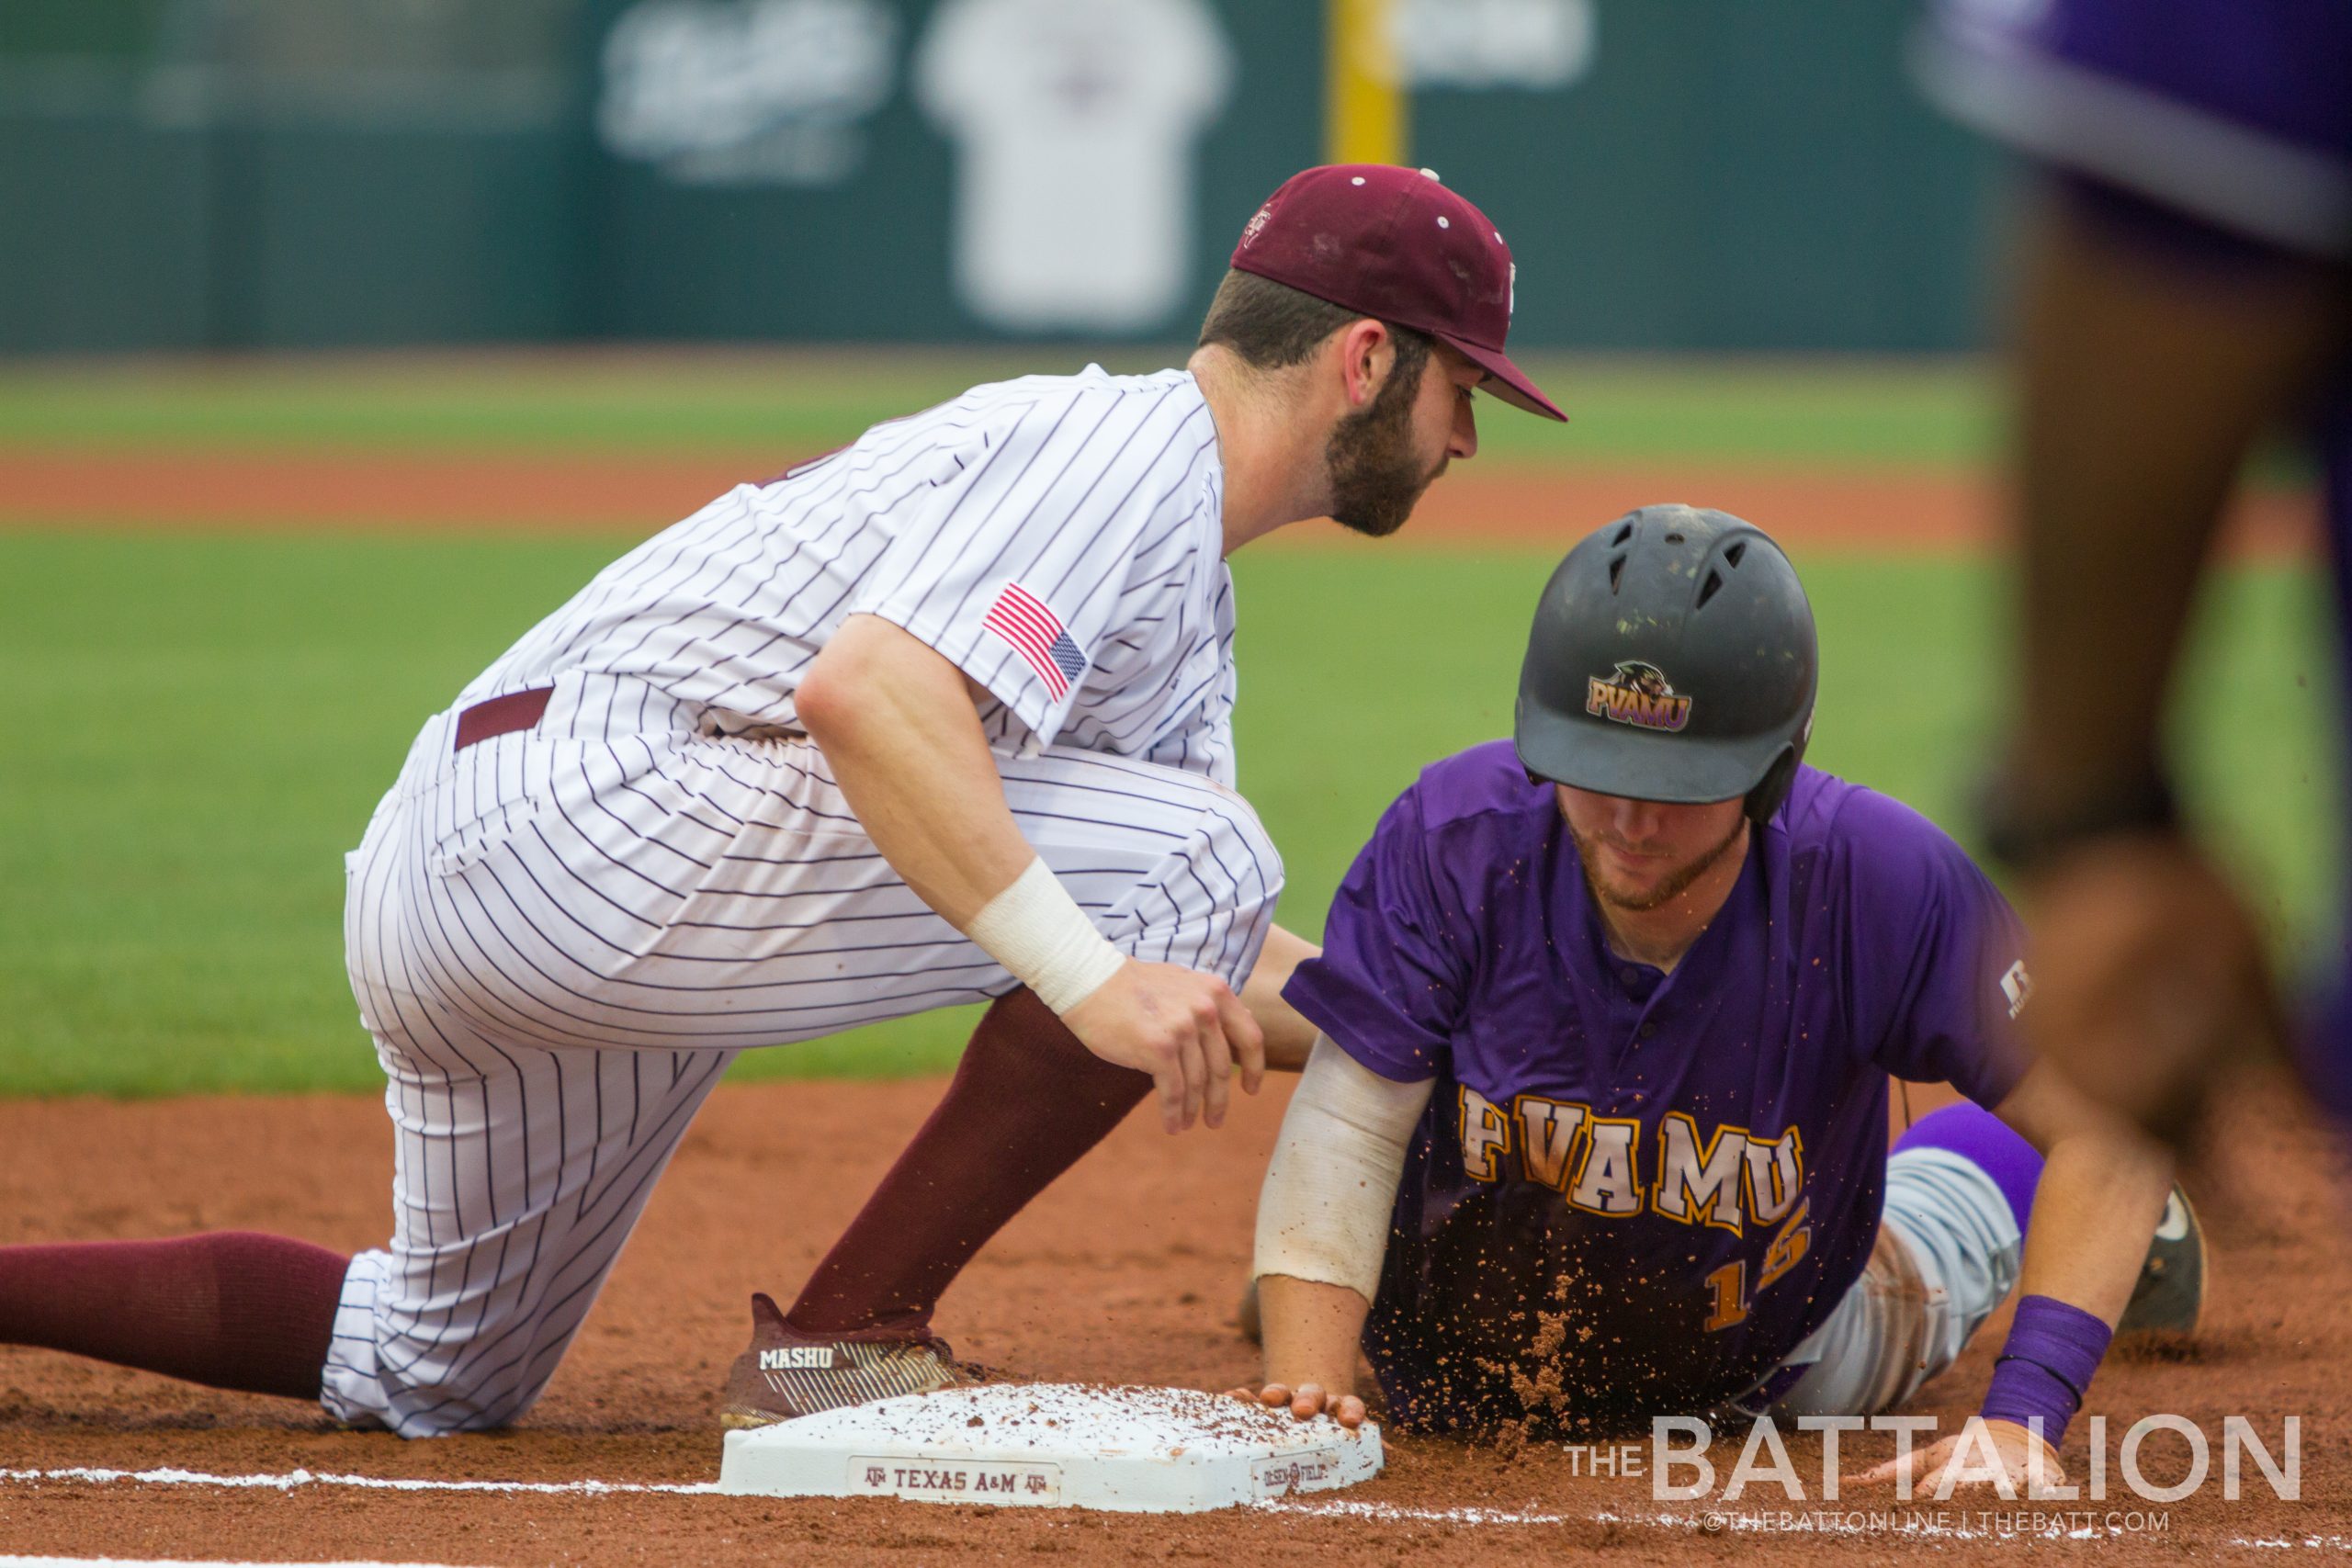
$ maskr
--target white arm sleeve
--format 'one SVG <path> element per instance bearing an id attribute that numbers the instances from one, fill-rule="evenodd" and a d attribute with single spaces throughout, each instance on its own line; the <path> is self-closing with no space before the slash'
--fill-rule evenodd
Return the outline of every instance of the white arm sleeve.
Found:
<path id="1" fill-rule="evenodd" d="M 1318 1036 L 1287 1111 L 1267 1172 L 1257 1212 L 1254 1276 L 1278 1275 L 1351 1288 L 1370 1303 L 1377 1289 L 1396 1193 L 1409 1140 L 1432 1094 L 1434 1079 L 1400 1084 L 1367 1069 L 1326 1036 Z"/>

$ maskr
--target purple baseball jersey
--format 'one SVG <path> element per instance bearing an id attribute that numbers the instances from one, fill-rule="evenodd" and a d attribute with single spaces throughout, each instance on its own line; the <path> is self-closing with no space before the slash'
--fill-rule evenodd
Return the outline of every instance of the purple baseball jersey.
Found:
<path id="1" fill-rule="evenodd" d="M 1437 1082 L 1405 1171 L 1365 1345 L 1397 1421 L 1414 1428 L 1479 1427 L 1519 1417 L 1546 1376 L 1574 1426 L 1623 1427 L 1661 1411 L 1708 1409 L 1755 1390 L 1831 1310 L 1864 1268 L 1880 1222 L 1889 1077 L 1952 1083 L 1982 1105 L 1997 1104 L 2025 1070 L 2011 1021 L 2026 992 L 2021 930 L 1998 893 L 1948 836 L 1900 803 L 1808 767 L 1751 851 L 1723 911 L 1670 975 L 1611 954 L 1550 784 L 1530 783 L 1509 742 L 1493 742 L 1435 763 L 1388 809 L 1334 898 L 1322 957 L 1301 965 L 1283 995 L 1352 1056 L 1384 1077 Z"/>
<path id="2" fill-rule="evenodd" d="M 2346 0 L 1942 0 L 1920 56 L 1925 86 L 1951 114 L 2030 155 L 2061 177 L 2072 199 L 2113 234 L 2194 266 L 2250 269 L 2352 261 L 2352 5 Z M 2352 356 L 2347 356 L 2313 409 L 2308 435 L 2319 458 L 2341 627 L 2352 627 Z M 2352 951 L 2332 981 L 2313 1040 L 2312 1087 L 2352 1116 Z M 2342 691 L 2352 694 L 2352 643 L 2345 644 Z"/>

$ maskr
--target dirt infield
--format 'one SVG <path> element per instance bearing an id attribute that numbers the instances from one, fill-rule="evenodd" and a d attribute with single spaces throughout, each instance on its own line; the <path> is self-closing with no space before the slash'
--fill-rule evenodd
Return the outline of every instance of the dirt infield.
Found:
<path id="1" fill-rule="evenodd" d="M 1770 1484 L 1727 1506 L 1653 1502 L 1647 1480 L 1589 1475 L 1587 1450 L 1533 1445 L 1515 1454 L 1392 1435 L 1390 1473 L 1332 1502 L 1174 1520 L 892 1503 L 779 1503 L 707 1495 L 720 1451 L 711 1409 L 752 1290 L 791 1291 L 936 1098 L 937 1083 L 786 1083 L 723 1089 L 701 1118 L 547 1399 L 513 1432 L 419 1444 L 336 1430 L 308 1406 L 201 1391 L 38 1352 L 0 1348 L 0 1553 L 511 1563 L 589 1560 L 931 1564 L 1046 1559 L 1088 1564 L 1167 1559 L 1295 1565 L 1304 1553 L 1382 1564 L 1470 1555 L 1496 1565 L 1600 1552 L 1621 1562 L 1898 1560 L 1991 1551 L 2072 1559 L 2181 1553 L 2272 1561 L 2352 1551 L 2352 1228 L 2324 1143 L 2272 1089 L 2251 1090 L 2225 1122 L 2205 1190 L 2218 1283 L 2207 1335 L 2174 1354 L 2110 1359 L 2087 1407 L 2110 1417 L 2109 1470 L 2124 1427 L 2153 1412 L 2182 1415 L 2216 1438 L 2213 1480 L 2180 1503 L 2143 1503 L 2114 1481 L 2109 1501 L 2041 1505 L 2041 1519 L 1986 1519 L 1987 1501 L 1896 1511 L 1883 1496 L 1789 1502 Z M 941 1323 L 960 1352 L 1027 1376 L 1226 1387 L 1255 1367 L 1232 1325 L 1259 1177 L 1283 1100 L 1250 1102 L 1224 1134 L 1170 1139 L 1136 1122 L 1013 1224 L 948 1298 Z M 645 535 L 775 462 L 753 457 L 529 459 L 318 453 L 133 457 L 0 450 L 0 527 Z M 356 1249 L 383 1237 L 391 1156 L 380 1106 L 361 1098 L 0 1102 L 0 1243 L 262 1227 Z M 1419 547 L 1562 546 L 1597 521 L 1648 501 L 1680 498 L 1741 512 L 1802 549 L 1976 551 L 1996 545 L 1997 495 L 1962 471 L 1586 465 L 1560 472 L 1476 464 L 1446 480 L 1403 541 Z M 2225 1416 L 2246 1416 L 2274 1450 L 2285 1415 L 2301 1418 L 2302 1502 L 2278 1502 L 2249 1468 L 2245 1501 L 2221 1497 L 2219 1438 Z M 2265 495 L 2241 509 L 2233 547 L 2261 557 L 2301 552 L 2312 529 L 2306 501 Z M 1975 1405 L 2001 1320 L 1914 1408 L 1951 1423 Z M 2181 1473 L 2180 1445 L 2156 1438 L 2147 1463 L 2160 1481 Z M 1283 535 L 1273 548 L 1351 545 L 1324 527 Z M 1808 1485 L 1819 1475 L 1818 1442 L 1792 1434 L 1789 1446 Z M 1889 1438 L 1849 1439 L 1849 1468 L 1885 1456 Z M 1712 1455 L 1720 1476 L 1737 1458 L 1736 1435 Z M 2080 1480 L 2087 1422 L 2066 1455 Z"/>
<path id="2" fill-rule="evenodd" d="M 735 483 L 769 477 L 781 466 L 774 456 L 526 457 L 301 452 L 122 454 L 0 449 L 0 525 L 315 531 L 334 528 L 404 533 L 618 531 L 642 536 L 691 512 Z M 1731 511 L 1761 525 L 1792 549 L 1945 551 L 1989 548 L 1999 540 L 1998 492 L 1983 475 L 1954 468 L 1838 468 L 1715 464 L 1565 465 L 1558 469 L 1471 463 L 1435 486 L 1402 541 L 1424 547 L 1539 545 L 1562 547 L 1601 521 L 1651 502 L 1679 500 Z M 2244 500 L 2231 524 L 2230 547 L 2240 554 L 2271 558 L 2306 551 L 2315 530 L 2309 496 L 2258 492 Z M 1325 527 L 1279 535 L 1277 548 L 1346 542 L 1340 530 Z"/>
<path id="3" fill-rule="evenodd" d="M 1080 1564 L 1162 1558 L 1295 1563 L 1302 1550 L 1380 1563 L 1475 1551 L 1480 1562 L 1552 1561 L 1586 1548 L 1622 1561 L 1885 1559 L 1996 1548 L 2072 1558 L 2192 1551 L 2278 1561 L 2285 1547 L 2352 1548 L 2352 1335 L 2346 1221 L 2320 1141 L 2275 1090 L 2251 1091 L 2226 1120 L 2204 1196 L 2217 1247 L 2211 1332 L 2177 1357 L 2110 1359 L 2088 1406 L 2111 1417 L 2110 1461 L 2130 1421 L 2157 1412 L 2184 1415 L 2215 1437 L 2214 1481 L 2181 1503 L 2143 1504 L 2116 1483 L 2110 1502 L 2041 1506 L 2088 1511 L 2082 1538 L 2009 1532 L 1957 1503 L 1901 1515 L 1908 1532 L 1856 1514 L 1825 1535 L 1769 1517 L 1786 1509 L 1890 1509 L 1886 1501 L 1790 1504 L 1774 1484 L 1725 1507 L 1723 1534 L 1702 1533 L 1705 1505 L 1653 1503 L 1646 1481 L 1589 1476 L 1582 1451 L 1532 1445 L 1514 1457 L 1435 1439 L 1395 1438 L 1389 1474 L 1323 1505 L 1166 1519 L 894 1503 L 781 1503 L 679 1492 L 717 1474 L 714 1389 L 743 1331 L 746 1292 L 796 1284 L 937 1094 L 936 1082 L 729 1087 L 703 1114 L 546 1400 L 514 1432 L 414 1444 L 334 1430 L 309 1406 L 196 1390 L 43 1353 L 0 1349 L 0 1552 L 499 1562 L 607 1560 L 952 1563 L 1050 1556 Z M 1220 1135 L 1170 1138 L 1135 1121 L 1012 1226 L 948 1297 L 942 1321 L 961 1351 L 1029 1376 L 1224 1387 L 1251 1371 L 1254 1358 L 1232 1328 L 1259 1172 L 1283 1103 L 1272 1091 Z M 367 1098 L 0 1102 L 0 1241 L 136 1235 L 221 1225 L 285 1229 L 352 1248 L 381 1237 L 390 1155 L 380 1108 Z M 2247 1501 L 2221 1498 L 2219 1436 L 2229 1414 L 2247 1415 L 2275 1450 L 2284 1414 L 2302 1417 L 2302 1502 L 2278 1502 L 2249 1467 Z M 549 1491 L 397 1491 L 330 1481 L 247 1486 L 28 1477 L 28 1472 L 156 1468 L 219 1476 L 326 1476 L 544 1483 Z M 1999 1321 L 1915 1408 L 1953 1421 L 1973 1407 Z M 2151 1479 L 2177 1479 L 2187 1450 L 2165 1438 L 2147 1450 Z M 1818 1450 L 1792 1435 L 1797 1470 L 1814 1485 Z M 1891 1438 L 1849 1439 L 1862 1458 L 1889 1452 Z M 2078 1423 L 2066 1457 L 2080 1480 L 2086 1423 Z M 1738 1450 L 1726 1439 L 1713 1457 L 1727 1477 Z"/>

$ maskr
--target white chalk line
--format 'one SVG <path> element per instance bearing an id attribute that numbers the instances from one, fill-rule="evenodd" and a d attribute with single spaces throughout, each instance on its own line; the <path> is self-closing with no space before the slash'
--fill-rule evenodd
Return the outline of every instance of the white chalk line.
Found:
<path id="1" fill-rule="evenodd" d="M 2002 1531 L 1947 1524 L 1890 1509 L 1793 1509 L 1758 1515 L 1720 1510 L 1687 1515 L 1668 1512 L 1626 1515 L 1605 1510 L 1589 1515 L 1467 1507 L 1440 1509 L 1409 1507 L 1382 1503 L 1335 1499 L 1313 1502 L 1276 1501 L 1255 1505 L 1271 1511 L 1358 1519 L 1376 1523 L 1439 1523 L 1469 1526 L 1526 1527 L 1594 1523 L 1707 1533 L 1872 1536 L 1910 1536 L 1968 1540 L 2099 1539 L 2128 1532 L 2097 1528 L 2072 1530 Z"/>
<path id="2" fill-rule="evenodd" d="M 1949 1524 L 1889 1509 L 1794 1509 L 1751 1514 L 1722 1509 L 1691 1514 L 1579 1514 L 1479 1507 L 1430 1508 L 1347 1499 L 1273 1500 L 1248 1506 L 1262 1511 L 1377 1522 L 1500 1528 L 1594 1523 L 1698 1532 L 1713 1520 L 1721 1533 L 1914 1537 L 1976 1541 L 2116 1539 L 2133 1533 L 2119 1526 L 2006 1531 Z M 224 1475 L 170 1467 L 138 1470 L 74 1467 L 48 1469 L 0 1469 L 0 1483 L 179 1485 L 290 1492 L 308 1487 L 344 1487 L 390 1492 L 594 1496 L 631 1495 L 718 1495 L 718 1483 L 635 1483 L 597 1481 L 540 1482 L 395 1478 L 298 1469 L 285 1472 Z M 2315 1536 L 2234 1538 L 2224 1544 L 2256 1549 L 2304 1549 L 2352 1552 L 2352 1537 Z M 0 1558 L 0 1568 L 63 1560 Z"/>
<path id="3" fill-rule="evenodd" d="M 1444 1524 L 1469 1527 L 1534 1527 L 1592 1522 L 1699 1533 L 1903 1537 L 1987 1542 L 2141 1539 L 2161 1532 L 2135 1531 L 2122 1526 L 2052 1527 L 2038 1530 L 2003 1530 L 1951 1524 L 1892 1509 L 1794 1508 L 1747 1515 L 1734 1510 L 1625 1515 L 1604 1511 L 1589 1515 L 1476 1507 L 1424 1508 L 1355 1500 L 1272 1500 L 1251 1506 L 1261 1510 L 1384 1523 Z M 2233 1539 L 2222 1544 L 2259 1549 L 2299 1549 L 2352 1552 L 2352 1538 L 2334 1534 Z"/>
<path id="4" fill-rule="evenodd" d="M 105 1484 L 122 1483 L 291 1491 L 307 1486 L 337 1486 L 399 1492 L 437 1492 L 570 1495 L 718 1495 L 717 1483 L 616 1483 L 591 1479 L 569 1482 L 462 1481 L 382 1477 L 299 1469 L 276 1474 L 221 1475 L 168 1467 L 137 1471 L 77 1467 L 55 1469 L 0 1469 L 0 1483 L 36 1483 L 50 1482 Z"/>
<path id="5" fill-rule="evenodd" d="M 50 1556 L 22 1556 L 0 1555 L 0 1568 L 446 1568 L 442 1565 L 423 1563 L 336 1562 L 299 1563 L 281 1562 L 269 1562 L 209 1560 L 89 1558 Z"/>
<path id="6" fill-rule="evenodd" d="M 2260 1549 L 2316 1549 L 2352 1552 L 2352 1539 L 2338 1535 L 2303 1537 L 2300 1539 L 2279 1538 L 2234 1538 L 2228 1545 Z"/>

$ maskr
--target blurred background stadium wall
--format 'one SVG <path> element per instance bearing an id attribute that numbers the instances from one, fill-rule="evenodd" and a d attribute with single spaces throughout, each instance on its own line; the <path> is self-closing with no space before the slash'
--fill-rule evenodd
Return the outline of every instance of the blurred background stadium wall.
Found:
<path id="1" fill-rule="evenodd" d="M 1884 0 L 8 0 L 0 6 L 0 352 L 670 339 L 965 341 L 1004 337 L 1167 340 L 1188 336 L 1242 219 L 1286 173 L 1335 154 L 1415 161 L 1440 169 L 1501 223 L 1522 262 L 1516 332 L 1530 345 L 1692 350 L 1953 350 L 1980 343 L 1990 158 L 1917 100 L 1899 66 L 1912 8 Z"/>
<path id="2" fill-rule="evenodd" d="M 1742 513 L 1786 542 L 1804 570 L 1824 633 L 1819 764 L 1898 795 L 1966 836 L 2000 693 L 1999 407 L 1990 286 L 2008 197 L 1996 159 L 1925 107 L 1904 66 L 1913 0 L 0 0 L 0 1095 L 382 1088 L 341 968 L 342 863 L 424 718 L 607 561 L 723 491 L 988 378 L 1178 363 L 1241 224 L 1283 176 L 1326 158 L 1436 168 L 1500 223 L 1520 262 L 1513 343 L 1573 423 L 1482 415 L 1479 457 L 1437 487 L 1405 535 L 1373 546 L 1309 525 L 1238 558 L 1241 783 L 1285 854 L 1284 923 L 1310 936 L 1379 811 L 1433 757 L 1507 732 L 1529 606 L 1566 543 L 1634 504 L 1681 499 Z M 2270 460 L 2209 613 L 2179 714 L 2190 806 L 2236 836 L 2235 859 L 2275 912 L 2283 964 L 2333 953 L 2335 687 L 2311 558 L 2307 475 Z M 739 1074 L 914 1073 L 952 1064 L 972 1021 L 949 1012 L 743 1059 Z"/>

